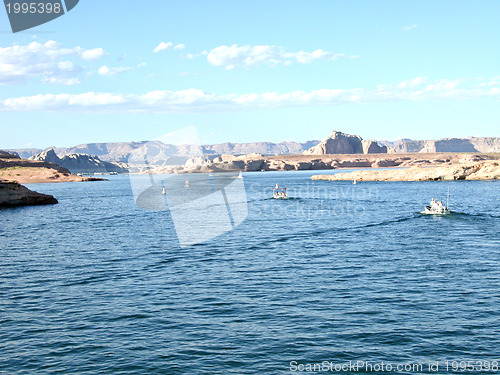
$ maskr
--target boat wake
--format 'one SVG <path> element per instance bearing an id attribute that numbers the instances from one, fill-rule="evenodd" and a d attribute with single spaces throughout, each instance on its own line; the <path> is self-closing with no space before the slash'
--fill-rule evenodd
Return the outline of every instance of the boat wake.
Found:
<path id="1" fill-rule="evenodd" d="M 247 249 L 258 249 L 273 243 L 277 243 L 291 241 L 295 241 L 299 239 L 304 239 L 324 234 L 339 233 L 344 233 L 355 232 L 370 228 L 400 223 L 415 219 L 419 217 L 419 214 L 413 214 L 413 215 L 375 223 L 371 223 L 352 227 L 330 227 L 308 232 L 288 233 L 285 235 L 274 238 L 267 239 L 258 243 L 252 245 Z"/>

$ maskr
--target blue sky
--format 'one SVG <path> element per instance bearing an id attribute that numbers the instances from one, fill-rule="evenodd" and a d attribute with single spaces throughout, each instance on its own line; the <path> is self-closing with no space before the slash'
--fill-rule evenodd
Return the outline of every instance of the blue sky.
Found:
<path id="1" fill-rule="evenodd" d="M 79 143 L 148 140 L 177 129 L 195 125 L 202 143 L 271 141 L 323 139 L 334 129 L 372 139 L 435 139 L 444 137 L 499 136 L 500 102 L 500 3 L 496 1 L 463 2 L 451 1 L 251 1 L 156 1 L 80 0 L 80 4 L 67 14 L 51 22 L 25 32 L 11 34 L 5 10 L 0 13 L 0 148 L 71 146 Z"/>

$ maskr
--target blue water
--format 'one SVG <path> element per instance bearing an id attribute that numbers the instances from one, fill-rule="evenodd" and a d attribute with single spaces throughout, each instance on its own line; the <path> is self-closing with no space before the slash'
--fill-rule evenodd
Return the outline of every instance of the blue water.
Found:
<path id="1" fill-rule="evenodd" d="M 498 181 L 416 182 L 366 182 L 362 183 L 310 181 L 311 172 L 244 173 L 249 216 L 238 228 L 203 244 L 180 248 L 169 211 L 147 212 L 135 206 L 127 176 L 112 176 L 108 182 L 35 184 L 28 187 L 58 197 L 59 205 L 0 210 L 0 374 L 291 374 L 291 362 L 305 365 L 328 361 L 335 364 L 359 361 L 426 364 L 430 361 L 440 361 L 439 373 L 447 373 L 443 361 L 498 361 L 500 357 L 500 258 Z M 450 187 L 452 216 L 424 216 L 419 213 L 432 197 L 445 200 Z M 276 182 L 289 188 L 290 200 L 268 199 Z M 387 373 L 433 373 L 425 370 Z"/>

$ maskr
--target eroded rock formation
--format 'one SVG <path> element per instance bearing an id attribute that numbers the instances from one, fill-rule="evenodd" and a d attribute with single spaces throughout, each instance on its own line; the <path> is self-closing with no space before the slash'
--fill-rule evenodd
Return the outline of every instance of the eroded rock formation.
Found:
<path id="1" fill-rule="evenodd" d="M 337 131 L 333 131 L 330 136 L 322 141 L 317 145 L 303 152 L 306 155 L 315 155 L 338 154 L 360 154 L 383 153 L 387 153 L 387 147 L 378 145 L 377 141 L 369 140 L 363 140 L 360 136 L 347 134 Z"/>

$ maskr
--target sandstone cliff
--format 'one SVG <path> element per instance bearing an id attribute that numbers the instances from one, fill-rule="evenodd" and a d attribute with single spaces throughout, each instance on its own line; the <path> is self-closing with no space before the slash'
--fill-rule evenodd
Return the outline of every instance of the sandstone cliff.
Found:
<path id="1" fill-rule="evenodd" d="M 59 202 L 51 195 L 47 195 L 35 192 L 17 183 L 13 182 L 0 181 L 0 207 L 9 207 L 33 205 L 39 205 L 56 204 Z"/>
<path id="2" fill-rule="evenodd" d="M 402 139 L 395 142 L 390 142 L 384 141 L 383 143 L 389 146 L 390 152 L 400 153 L 419 152 L 425 153 L 430 152 L 474 152 L 491 153 L 500 152 L 500 138 L 496 137 L 470 137 L 466 138 L 447 138 L 436 140 L 418 140 Z"/>
<path id="3" fill-rule="evenodd" d="M 306 155 L 314 155 L 337 154 L 357 154 L 380 153 L 387 153 L 387 147 L 378 145 L 376 141 L 371 141 L 363 140 L 360 136 L 347 134 L 337 131 L 333 131 L 328 138 L 322 141 L 317 145 L 303 152 Z"/>

